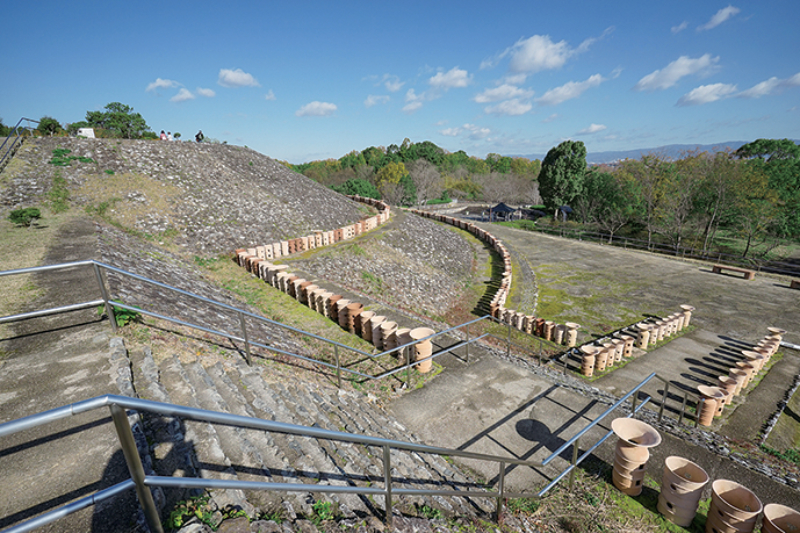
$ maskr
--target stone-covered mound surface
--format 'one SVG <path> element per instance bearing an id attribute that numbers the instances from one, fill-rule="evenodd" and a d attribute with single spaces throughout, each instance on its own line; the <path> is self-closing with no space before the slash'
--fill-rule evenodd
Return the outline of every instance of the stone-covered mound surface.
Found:
<path id="1" fill-rule="evenodd" d="M 55 138 L 27 139 L 0 177 L 0 203 L 11 209 L 44 203 L 56 182 L 66 187 L 71 200 L 121 225 L 150 235 L 171 237 L 191 253 L 211 255 L 232 251 L 240 246 L 249 246 L 306 235 L 317 229 L 331 229 L 354 223 L 367 213 L 368 209 L 289 169 L 272 159 L 246 147 L 201 143 L 106 139 Z M 58 149 L 70 150 L 62 158 L 68 161 L 67 167 L 49 164 Z"/>
<path id="2" fill-rule="evenodd" d="M 281 258 L 293 269 L 301 270 L 398 307 L 419 313 L 443 316 L 463 292 L 473 273 L 476 251 L 462 235 L 442 224 L 394 209 L 390 222 L 351 243 L 345 242 L 293 258 Z"/>

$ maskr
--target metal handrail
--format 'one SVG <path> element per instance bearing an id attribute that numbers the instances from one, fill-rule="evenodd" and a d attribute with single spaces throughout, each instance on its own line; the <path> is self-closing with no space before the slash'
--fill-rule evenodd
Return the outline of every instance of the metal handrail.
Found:
<path id="1" fill-rule="evenodd" d="M 386 519 L 390 522 L 392 514 L 392 494 L 465 496 L 495 498 L 500 514 L 503 499 L 513 497 L 538 496 L 532 493 L 517 493 L 505 490 L 502 485 L 496 490 L 475 490 L 394 488 L 391 473 L 392 466 L 389 449 L 397 449 L 450 457 L 454 456 L 498 463 L 503 471 L 507 464 L 540 467 L 542 463 L 514 458 L 441 447 L 280 422 L 116 395 L 104 395 L 0 424 L 0 438 L 73 416 L 106 407 L 110 409 L 119 440 L 132 478 L 102 491 L 7 529 L 3 533 L 18 533 L 29 531 L 132 488 L 136 489 L 151 531 L 162 532 L 157 510 L 148 487 L 160 487 L 274 490 L 279 491 L 309 491 L 325 493 L 341 493 L 383 495 L 386 499 Z M 323 485 L 305 483 L 278 483 L 198 478 L 151 476 L 145 475 L 125 409 L 224 425 L 374 446 L 383 448 L 384 474 L 384 488 Z"/>
<path id="2" fill-rule="evenodd" d="M 0 167 L 6 159 L 10 157 L 14 147 L 21 136 L 18 132 L 19 127 L 23 121 L 32 122 L 39 124 L 39 121 L 23 117 L 18 122 L 0 146 Z M 13 135 L 14 140 L 4 153 L 3 149 L 11 138 Z"/>
<path id="3" fill-rule="evenodd" d="M 614 431 L 609 431 L 579 457 L 580 439 L 631 397 L 632 404 L 628 417 L 632 417 L 650 401 L 650 395 L 636 406 L 636 395 L 652 378 L 663 379 L 654 372 L 633 389 L 623 396 L 580 431 L 541 462 L 447 448 L 274 421 L 116 395 L 100 396 L 0 424 L 0 438 L 104 407 L 109 408 L 131 478 L 95 494 L 41 515 L 6 530 L 1 533 L 22 533 L 52 522 L 72 513 L 135 487 L 151 531 L 163 533 L 158 513 L 149 487 L 215 489 L 267 490 L 286 492 L 306 490 L 323 493 L 343 493 L 384 496 L 387 522 L 391 525 L 392 515 L 392 494 L 453 496 L 494 498 L 496 502 L 496 516 L 500 521 L 504 501 L 508 498 L 541 498 L 569 473 L 572 487 L 576 467 L 599 447 Z M 224 425 L 381 447 L 383 451 L 384 488 L 372 487 L 338 486 L 301 483 L 283 483 L 156 476 L 146 476 L 125 409 Z M 391 473 L 391 449 L 493 462 L 499 465 L 497 490 L 475 490 L 394 488 Z M 504 482 L 506 465 L 544 467 L 572 445 L 572 459 L 568 467 L 555 477 L 547 486 L 535 493 L 507 491 Z"/>
<path id="4" fill-rule="evenodd" d="M 86 302 L 0 317 L 0 324 L 41 316 L 56 314 L 100 305 L 104 305 L 112 330 L 116 331 L 114 308 L 125 309 L 211 334 L 220 336 L 245 344 L 245 360 L 251 365 L 250 351 L 251 345 L 336 370 L 338 385 L 341 389 L 341 372 L 366 379 L 375 380 L 399 373 L 425 361 L 431 360 L 461 347 L 467 347 L 467 362 L 469 362 L 468 346 L 477 342 L 486 337 L 488 332 L 469 339 L 469 327 L 479 322 L 488 321 L 501 322 L 490 315 L 486 315 L 432 334 L 424 338 L 415 340 L 375 354 L 302 330 L 200 295 L 94 260 L 84 260 L 67 263 L 0 271 L 0 277 L 5 276 L 28 274 L 86 266 L 93 267 L 102 298 Z M 241 329 L 239 334 L 209 328 L 190 322 L 150 311 L 112 300 L 100 270 L 111 272 L 153 285 L 162 289 L 185 296 L 238 315 Z M 467 331 L 467 340 L 440 350 L 423 359 L 411 361 L 408 349 L 405 364 L 375 376 L 367 374 L 342 366 L 339 361 L 338 350 L 344 349 L 371 359 L 376 359 L 389 354 L 397 353 L 416 344 L 448 334 L 465 327 Z M 285 350 L 248 338 L 244 317 L 286 330 L 325 343 L 334 347 L 336 358 L 335 364 Z M 406 376 L 410 387 L 411 372 Z M 509 334 L 509 351 L 511 342 Z"/>

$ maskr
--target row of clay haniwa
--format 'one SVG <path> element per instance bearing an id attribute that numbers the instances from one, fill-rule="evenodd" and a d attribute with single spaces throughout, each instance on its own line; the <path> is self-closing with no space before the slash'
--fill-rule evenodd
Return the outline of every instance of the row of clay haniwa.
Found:
<path id="1" fill-rule="evenodd" d="M 276 265 L 268 260 L 322 246 L 354 237 L 387 221 L 390 215 L 390 207 L 382 201 L 355 195 L 349 197 L 356 201 L 368 204 L 378 209 L 379 214 L 338 230 L 315 232 L 315 235 L 253 248 L 236 250 L 236 259 L 239 265 L 277 289 L 295 298 L 300 302 L 338 323 L 341 327 L 371 343 L 379 350 L 389 351 L 416 340 L 424 339 L 434 334 L 434 330 L 427 328 L 402 328 L 396 323 L 371 311 L 365 311 L 362 303 L 350 301 L 287 271 L 289 265 Z M 397 357 L 404 356 L 413 361 L 424 360 L 414 366 L 422 373 L 430 371 L 433 362 L 429 358 L 432 353 L 432 342 L 428 339 L 396 352 Z M 282 251 L 275 255 L 277 247 Z"/>
<path id="2" fill-rule="evenodd" d="M 611 338 L 603 338 L 580 347 L 579 350 L 582 355 L 581 364 L 581 374 L 590 377 L 596 372 L 602 372 L 611 367 L 632 356 L 634 346 L 643 350 L 678 333 L 689 325 L 694 307 L 684 303 L 681 307 L 681 311 L 664 318 L 641 322 L 620 332 Z"/>
<path id="3" fill-rule="evenodd" d="M 752 533 L 763 510 L 762 533 L 781 533 L 791 531 L 800 531 L 800 512 L 786 506 L 772 503 L 765 506 L 754 493 L 742 485 L 730 480 L 719 479 L 712 482 L 711 503 L 707 515 L 705 533 Z M 657 509 L 666 518 L 677 525 L 685 528 L 691 525 L 695 517 L 703 491 L 710 478 L 702 467 L 688 459 L 676 456 L 669 456 L 665 460 Z M 650 425 L 632 418 L 619 418 L 612 421 L 612 429 L 618 438 L 615 453 L 612 475 L 613 484 L 626 495 L 636 496 L 642 493 L 645 466 L 650 454 L 648 449 L 661 443 L 661 435 Z"/>
<path id="4" fill-rule="evenodd" d="M 422 327 L 412 329 L 399 327 L 397 323 L 384 316 L 365 310 L 363 304 L 344 298 L 288 271 L 288 265 L 278 265 L 241 252 L 237 257 L 240 265 L 259 278 L 317 312 L 339 324 L 342 328 L 373 344 L 379 351 L 390 351 L 414 341 L 421 341 L 402 350 L 397 350 L 393 355 L 400 357 L 405 354 L 409 361 L 422 361 L 414 367 L 423 374 L 432 369 L 432 360 L 428 359 L 432 353 L 432 343 L 430 339 L 421 340 L 435 334 L 433 329 Z"/>
<path id="5" fill-rule="evenodd" d="M 731 404 L 734 397 L 739 396 L 742 390 L 746 389 L 755 376 L 761 371 L 772 356 L 776 353 L 786 331 L 775 327 L 769 327 L 767 335 L 751 350 L 742 350 L 741 360 L 731 367 L 727 376 L 718 376 L 718 387 L 702 385 L 697 387 L 701 400 L 698 410 L 699 424 L 705 426 L 712 425 L 714 418 L 722 416 L 725 406 Z"/>
<path id="6" fill-rule="evenodd" d="M 378 214 L 361 220 L 355 224 L 347 225 L 337 229 L 324 231 L 320 230 L 306 236 L 276 242 L 244 249 L 237 249 L 235 253 L 245 252 L 260 259 L 270 261 L 286 256 L 325 246 L 331 245 L 339 241 L 351 239 L 361 234 L 376 228 L 389 220 L 391 212 L 389 205 L 379 200 L 354 195 L 348 197 L 358 202 L 365 203 L 374 207 L 378 210 Z"/>
<path id="7" fill-rule="evenodd" d="M 580 325 L 573 323 L 560 324 L 510 309 L 504 307 L 511 288 L 512 274 L 511 257 L 507 249 L 500 240 L 487 231 L 480 228 L 472 223 L 462 219 L 419 210 L 410 210 L 411 213 L 452 225 L 469 232 L 488 244 L 499 254 L 503 261 L 504 267 L 500 286 L 494 295 L 490 303 L 490 314 L 499 321 L 529 334 L 541 337 L 549 341 L 569 347 L 574 347 L 577 342 L 577 335 Z"/>

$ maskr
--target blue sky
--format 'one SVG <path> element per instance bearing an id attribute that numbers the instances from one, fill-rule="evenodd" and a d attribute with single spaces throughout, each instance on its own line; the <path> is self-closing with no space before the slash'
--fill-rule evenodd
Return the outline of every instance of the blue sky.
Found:
<path id="1" fill-rule="evenodd" d="M 539 1 L 377 2 L 77 2 L 12 2 L 4 7 L 4 51 L 0 56 L 0 116 L 8 126 L 23 117 L 53 116 L 63 123 L 83 120 L 85 113 L 117 100 L 141 113 L 153 130 L 179 131 L 188 140 L 201 128 L 208 137 L 248 146 L 270 156 L 295 163 L 344 155 L 354 149 L 427 139 L 448 150 L 484 157 L 487 153 L 542 154 L 565 139 L 582 139 L 590 152 L 651 147 L 668 144 L 696 144 L 800 136 L 800 3 L 795 0 L 746 2 Z"/>

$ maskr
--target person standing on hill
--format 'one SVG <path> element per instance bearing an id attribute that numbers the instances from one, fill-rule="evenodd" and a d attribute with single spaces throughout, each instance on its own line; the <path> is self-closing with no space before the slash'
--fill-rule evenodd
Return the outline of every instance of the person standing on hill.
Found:
<path id="1" fill-rule="evenodd" d="M 167 137 L 165 132 L 163 131 L 165 130 L 161 130 L 160 136 L 160 140 L 164 141 L 167 140 Z"/>
<path id="2" fill-rule="evenodd" d="M 204 136 L 202 130 L 199 130 L 195 137 L 196 141 L 196 142 L 200 143 L 204 140 Z"/>
<path id="3" fill-rule="evenodd" d="M 174 141 L 173 136 L 171 132 L 168 132 L 167 135 L 167 140 L 170 141 Z"/>

